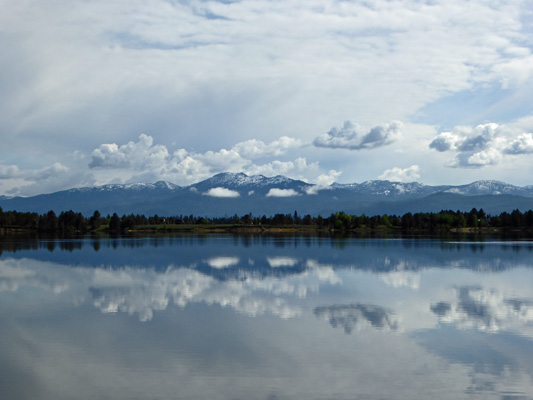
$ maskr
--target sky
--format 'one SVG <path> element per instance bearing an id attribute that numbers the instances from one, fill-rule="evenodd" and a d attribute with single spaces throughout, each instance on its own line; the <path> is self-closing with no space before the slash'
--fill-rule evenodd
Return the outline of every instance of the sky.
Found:
<path id="1" fill-rule="evenodd" d="M 382 179 L 430 184 L 464 184 L 483 179 L 495 179 L 522 186 L 533 184 L 533 3 L 529 0 L 403 0 L 321 0 L 224 0 L 220 1 L 186 0 L 51 0 L 0 0 L 0 195 L 27 196 L 77 187 L 107 184 L 166 181 L 185 186 L 224 171 L 270 176 L 281 175 L 321 185 Z"/>

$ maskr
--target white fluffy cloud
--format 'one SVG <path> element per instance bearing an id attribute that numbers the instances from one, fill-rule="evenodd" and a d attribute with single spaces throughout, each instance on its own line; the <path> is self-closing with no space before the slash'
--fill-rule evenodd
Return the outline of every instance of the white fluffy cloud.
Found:
<path id="1" fill-rule="evenodd" d="M 238 197 L 240 196 L 239 192 L 225 188 L 221 187 L 210 188 L 206 193 L 203 193 L 208 196 L 214 197 L 227 198 L 233 198 Z"/>
<path id="2" fill-rule="evenodd" d="M 301 140 L 287 137 L 282 137 L 266 145 L 263 141 L 253 139 L 238 143 L 229 150 L 223 149 L 216 151 L 208 151 L 204 153 L 190 153 L 184 149 L 180 149 L 170 155 L 165 145 L 154 145 L 152 137 L 145 134 L 140 134 L 138 143 L 131 141 L 119 147 L 116 143 L 103 144 L 93 151 L 92 160 L 89 164 L 89 168 L 107 168 L 112 169 L 129 168 L 135 170 L 167 169 L 174 173 L 202 175 L 202 171 L 207 169 L 212 173 L 225 171 L 234 172 L 240 171 L 254 159 L 269 156 L 278 156 L 284 154 L 287 150 L 301 147 Z"/>
<path id="3" fill-rule="evenodd" d="M 472 167 L 477 168 L 492 165 L 497 165 L 503 159 L 505 155 L 517 155 L 533 153 L 533 133 L 524 133 L 521 129 L 508 125 L 501 125 L 494 123 L 489 123 L 473 127 L 463 126 L 456 127 L 451 132 L 440 132 L 428 146 L 440 152 L 457 152 L 456 157 L 448 163 L 448 166 L 455 167 Z"/>
<path id="4" fill-rule="evenodd" d="M 221 269 L 228 268 L 233 266 L 238 265 L 239 261 L 240 261 L 239 257 L 227 256 L 218 256 L 220 257 L 215 257 L 211 258 L 206 261 L 209 266 L 216 269 Z"/>
<path id="5" fill-rule="evenodd" d="M 370 149 L 384 146 L 390 144 L 396 140 L 401 136 L 401 131 L 402 123 L 398 121 L 391 122 L 390 124 L 384 124 L 373 127 L 370 131 L 366 132 L 358 125 L 346 120 L 342 128 L 333 127 L 329 132 L 321 135 L 316 138 L 313 143 L 316 147 L 339 148 L 353 150 Z"/>
<path id="6" fill-rule="evenodd" d="M 300 194 L 298 192 L 293 189 L 287 189 L 273 188 L 269 190 L 269 191 L 266 195 L 266 197 L 292 197 L 297 196 Z"/>
<path id="7" fill-rule="evenodd" d="M 250 175 L 262 174 L 268 176 L 282 175 L 296 179 L 325 181 L 332 176 L 338 176 L 339 173 L 333 170 L 326 174 L 321 174 L 318 162 L 308 162 L 305 157 L 298 157 L 293 160 L 267 160 L 262 164 L 258 164 L 253 160 L 261 158 L 272 158 L 281 156 L 289 150 L 297 150 L 303 146 L 300 140 L 288 137 L 282 137 L 269 143 L 254 139 L 238 143 L 230 149 L 210 150 L 203 153 L 190 152 L 185 149 L 180 149 L 170 153 L 166 146 L 154 144 L 153 137 L 142 134 L 137 142 L 130 142 L 121 146 L 114 143 L 110 144 L 103 144 L 93 151 L 89 168 L 107 180 L 111 176 L 129 172 L 128 181 L 146 181 L 167 180 L 180 184 L 188 184 L 208 178 L 215 174 L 222 172 L 243 172 Z M 221 197 L 235 195 L 221 190 L 206 194 Z"/>
<path id="8" fill-rule="evenodd" d="M 415 181 L 420 178 L 420 169 L 418 165 L 412 165 L 412 166 L 405 168 L 394 167 L 383 172 L 379 177 L 379 179 L 388 180 L 394 182 L 410 182 Z"/>
<path id="9" fill-rule="evenodd" d="M 328 186 L 334 183 L 339 177 L 342 173 L 333 169 L 327 172 L 327 174 L 323 174 L 319 175 L 316 181 L 316 184 L 323 187 Z"/>
<path id="10" fill-rule="evenodd" d="M 89 168 L 125 168 L 142 169 L 163 165 L 169 156 L 168 152 L 166 147 L 161 145 L 154 145 L 152 137 L 145 134 L 141 134 L 137 143 L 131 141 L 124 145 L 120 146 L 114 143 L 107 144 L 103 144 L 93 151 L 92 156 L 92 160 L 89 164 Z"/>
<path id="11" fill-rule="evenodd" d="M 304 188 L 306 194 L 311 195 L 316 195 L 319 191 L 324 190 L 330 189 L 332 184 L 336 181 L 341 174 L 341 171 L 331 170 L 328 173 L 319 175 L 314 186 L 311 186 Z"/>

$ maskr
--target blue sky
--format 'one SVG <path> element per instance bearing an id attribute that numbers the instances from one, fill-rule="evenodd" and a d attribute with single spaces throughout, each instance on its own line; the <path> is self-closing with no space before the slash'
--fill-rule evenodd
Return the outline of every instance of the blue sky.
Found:
<path id="1" fill-rule="evenodd" d="M 533 18 L 531 1 L 415 1 L 263 1 L 140 1 L 0 1 L 0 136 L 0 195 L 31 195 L 74 187 L 114 183 L 168 181 L 184 186 L 224 171 L 286 176 L 324 185 L 382 179 L 439 184 L 462 184 L 481 179 L 496 179 L 519 185 L 533 184 Z"/>

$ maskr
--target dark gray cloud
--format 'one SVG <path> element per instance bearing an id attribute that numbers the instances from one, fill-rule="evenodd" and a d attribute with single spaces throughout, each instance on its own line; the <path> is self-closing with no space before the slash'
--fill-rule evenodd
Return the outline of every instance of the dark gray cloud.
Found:
<path id="1" fill-rule="evenodd" d="M 397 140 L 401 135 L 401 131 L 402 123 L 397 121 L 386 124 L 379 125 L 374 127 L 365 134 L 360 126 L 349 121 L 345 121 L 342 128 L 333 127 L 328 133 L 319 136 L 312 142 L 316 147 L 337 148 L 342 148 L 352 150 L 372 149 L 390 144 Z"/>

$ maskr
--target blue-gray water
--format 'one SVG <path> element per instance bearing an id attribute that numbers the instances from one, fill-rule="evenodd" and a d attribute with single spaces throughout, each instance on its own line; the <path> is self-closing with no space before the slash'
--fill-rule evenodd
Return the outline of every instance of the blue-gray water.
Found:
<path id="1" fill-rule="evenodd" d="M 240 237 L 211 235 L 153 238 L 94 239 L 2 242 L 0 260 L 0 399 L 494 399 L 533 399 L 533 241 L 448 242 L 431 239 L 344 239 L 301 237 Z"/>

